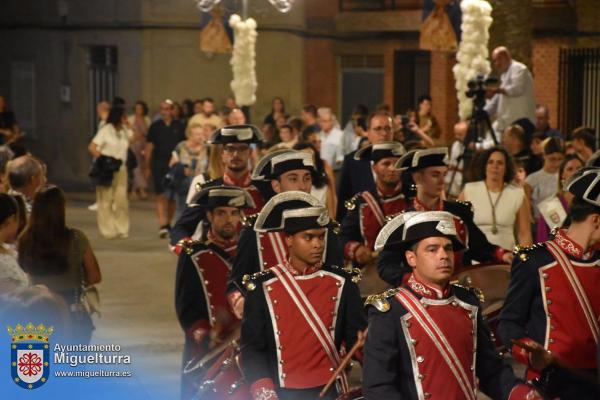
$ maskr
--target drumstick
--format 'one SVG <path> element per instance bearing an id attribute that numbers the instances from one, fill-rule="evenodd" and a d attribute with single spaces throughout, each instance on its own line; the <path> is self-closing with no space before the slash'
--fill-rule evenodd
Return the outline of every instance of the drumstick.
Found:
<path id="1" fill-rule="evenodd" d="M 367 327 L 363 332 L 363 336 L 357 340 L 352 348 L 341 361 L 340 364 L 331 377 L 325 386 L 319 394 L 319 398 L 323 398 L 331 387 L 335 381 L 338 375 L 343 371 L 350 361 L 352 357 L 359 349 L 363 347 L 368 331 Z"/>

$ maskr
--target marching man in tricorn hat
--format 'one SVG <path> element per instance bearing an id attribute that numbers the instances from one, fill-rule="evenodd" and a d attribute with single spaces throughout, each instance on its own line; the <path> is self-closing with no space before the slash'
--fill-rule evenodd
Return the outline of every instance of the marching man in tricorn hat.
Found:
<path id="1" fill-rule="evenodd" d="M 315 399 L 341 362 L 340 349 L 343 342 L 348 350 L 357 340 L 359 332 L 367 326 L 357 283 L 360 277 L 355 273 L 350 273 L 340 266 L 323 263 L 327 228 L 331 223 L 326 208 L 306 201 L 307 194 L 296 192 L 288 192 L 277 196 L 285 196 L 285 201 L 279 201 L 273 208 L 267 204 L 257 219 L 253 229 L 260 231 L 282 231 L 287 255 L 283 261 L 245 278 L 244 282 L 247 292 L 245 303 L 241 337 L 243 370 L 246 380 L 251 386 L 251 393 L 254 399 Z M 347 391 L 347 379 L 343 373 L 338 382 L 338 392 Z"/>
<path id="2" fill-rule="evenodd" d="M 476 399 L 478 389 L 494 399 L 539 399 L 535 390 L 516 379 L 510 367 L 503 362 L 490 337 L 490 333 L 482 318 L 478 297 L 471 290 L 449 283 L 454 271 L 454 251 L 462 250 L 464 246 L 457 236 L 453 215 L 444 211 L 407 212 L 396 217 L 381 230 L 376 242 L 376 249 L 393 248 L 399 252 L 412 271 L 402 286 L 368 298 L 369 330 L 364 350 L 363 379 L 363 393 L 367 399 Z"/>

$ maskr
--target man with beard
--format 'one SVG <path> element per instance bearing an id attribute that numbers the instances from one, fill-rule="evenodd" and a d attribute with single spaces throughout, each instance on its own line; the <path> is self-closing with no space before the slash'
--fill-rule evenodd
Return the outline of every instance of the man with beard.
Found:
<path id="1" fill-rule="evenodd" d="M 200 241 L 187 242 L 179 257 L 176 274 L 175 303 L 178 318 L 181 326 L 185 333 L 185 344 L 182 365 L 183 369 L 190 360 L 201 357 L 216 345 L 220 343 L 238 327 L 238 321 L 231 312 L 225 297 L 225 289 L 228 275 L 236 252 L 239 228 L 241 220 L 241 209 L 254 206 L 253 201 L 247 192 L 237 187 L 220 185 L 206 188 L 198 192 L 197 201 L 198 206 L 205 210 L 208 227 Z M 186 375 L 182 375 L 181 393 L 184 400 L 193 396 L 193 384 Z"/>
<path id="2" fill-rule="evenodd" d="M 402 192 L 400 177 L 400 171 L 395 168 L 395 164 L 406 151 L 400 142 L 383 142 L 378 144 L 370 145 L 359 150 L 354 154 L 357 160 L 368 161 L 372 162 L 372 169 L 375 176 L 375 188 L 357 194 L 351 199 L 347 201 L 346 207 L 348 211 L 341 224 L 341 231 L 340 236 L 343 246 L 345 258 L 361 266 L 374 262 L 373 248 L 377 235 L 386 222 L 386 217 L 397 214 L 405 210 L 408 204 Z"/>
<path id="3" fill-rule="evenodd" d="M 476 399 L 478 390 L 495 399 L 541 399 L 534 389 L 518 380 L 511 369 L 502 359 L 491 340 L 490 333 L 483 319 L 479 299 L 473 290 L 450 284 L 456 266 L 454 252 L 465 248 L 457 234 L 453 215 L 445 211 L 407 212 L 396 217 L 382 230 L 376 241 L 376 249 L 394 248 L 412 270 L 405 284 L 368 298 L 369 330 L 364 349 L 363 392 L 365 399 Z"/>
<path id="4" fill-rule="evenodd" d="M 268 179 L 274 192 L 278 194 L 267 202 L 260 214 L 247 218 L 240 237 L 239 248 L 239 255 L 235 259 L 227 290 L 230 303 L 238 318 L 242 316 L 244 292 L 242 282 L 244 276 L 253 274 L 271 265 L 284 262 L 287 258 L 287 250 L 284 245 L 283 232 L 259 232 L 254 229 L 255 223 L 263 212 L 287 199 L 287 192 L 299 191 L 311 206 L 317 206 L 319 203 L 317 199 L 309 195 L 312 187 L 312 176 L 315 172 L 313 156 L 308 153 L 292 150 L 285 150 L 272 157 L 268 158 L 268 162 L 258 164 L 253 175 L 257 179 L 261 178 Z M 343 260 L 336 233 L 331 227 L 327 232 L 325 261 L 332 265 L 343 265 Z"/>
<path id="5" fill-rule="evenodd" d="M 351 348 L 366 325 L 362 303 L 356 283 L 360 275 L 348 272 L 339 266 L 323 263 L 323 255 L 326 247 L 327 227 L 331 222 L 324 206 L 305 201 L 307 194 L 300 192 L 288 192 L 277 195 L 288 199 L 275 205 L 267 203 L 256 222 L 255 229 L 262 232 L 274 231 L 283 232 L 283 240 L 288 256 L 283 261 L 244 279 L 247 295 L 241 332 L 242 368 L 253 399 L 315 399 L 340 363 L 340 349 L 343 342 L 347 350 Z M 347 379 L 343 372 L 338 386 L 342 393 L 347 390 Z M 326 398 L 336 398 L 334 392 Z"/>
<path id="6" fill-rule="evenodd" d="M 402 157 L 395 166 L 405 174 L 409 174 L 416 186 L 416 194 L 407 210 L 412 211 L 447 211 L 455 216 L 456 229 L 459 237 L 465 244 L 467 250 L 456 254 L 456 265 L 468 265 L 472 259 L 482 263 L 510 263 L 512 259 L 512 251 L 490 244 L 485 235 L 473 221 L 473 211 L 470 203 L 461 201 L 450 201 L 444 200 L 445 177 L 448 170 L 448 153 L 446 148 L 432 148 L 420 150 L 412 150 Z M 385 281 L 395 286 L 401 284 L 403 275 L 409 271 L 408 266 L 402 264 L 402 257 L 391 250 L 386 250 L 380 253 L 378 264 L 379 275 Z"/>
<path id="7" fill-rule="evenodd" d="M 259 129 L 252 125 L 230 125 L 217 130 L 213 135 L 209 143 L 213 145 L 222 145 L 221 157 L 225 168 L 223 177 L 204 183 L 200 188 L 222 185 L 239 187 L 244 189 L 252 196 L 255 206 L 242 210 L 246 216 L 258 211 L 262 208 L 264 201 L 260 191 L 252 184 L 249 167 L 249 161 L 251 153 L 250 144 L 262 142 Z M 200 226 L 200 222 L 204 219 L 204 211 L 202 207 L 197 207 L 195 197 L 192 197 L 190 203 L 172 229 L 170 240 L 173 251 L 179 254 L 182 244 L 190 240 Z"/>
<path id="8" fill-rule="evenodd" d="M 340 175 L 341 177 L 338 186 L 338 203 L 336 217 L 338 220 L 342 220 L 346 213 L 345 202 L 357 193 L 374 189 L 375 185 L 373 172 L 371 168 L 371 162 L 368 160 L 355 159 L 355 155 L 356 151 L 345 155 Z M 375 112 L 370 115 L 367 120 L 367 137 L 370 144 L 375 144 L 387 141 L 391 141 L 393 136 L 392 121 L 389 115 L 381 112 Z"/>

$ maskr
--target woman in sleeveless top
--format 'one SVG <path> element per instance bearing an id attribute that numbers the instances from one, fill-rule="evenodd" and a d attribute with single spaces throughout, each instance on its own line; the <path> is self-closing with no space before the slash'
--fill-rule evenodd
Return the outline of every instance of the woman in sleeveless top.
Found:
<path id="1" fill-rule="evenodd" d="M 485 151 L 482 155 L 480 161 L 481 180 L 474 182 L 467 183 L 458 198 L 472 202 L 474 214 L 474 221 L 484 233 L 490 242 L 503 248 L 511 250 L 515 244 L 515 232 L 519 244 L 526 246 L 532 244 L 530 208 L 523 188 L 513 183 L 514 173 L 514 162 L 504 148 L 495 147 Z"/>

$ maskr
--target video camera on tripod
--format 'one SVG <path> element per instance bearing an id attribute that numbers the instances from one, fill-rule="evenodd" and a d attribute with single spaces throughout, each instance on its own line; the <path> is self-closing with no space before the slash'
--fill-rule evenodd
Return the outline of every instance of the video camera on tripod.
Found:
<path id="1" fill-rule="evenodd" d="M 467 97 L 473 98 L 474 114 L 478 111 L 483 110 L 486 102 L 486 91 L 491 88 L 497 87 L 499 80 L 495 77 L 491 76 L 485 77 L 482 75 L 477 75 L 475 79 L 469 80 L 467 84 L 468 90 L 466 93 Z"/>

